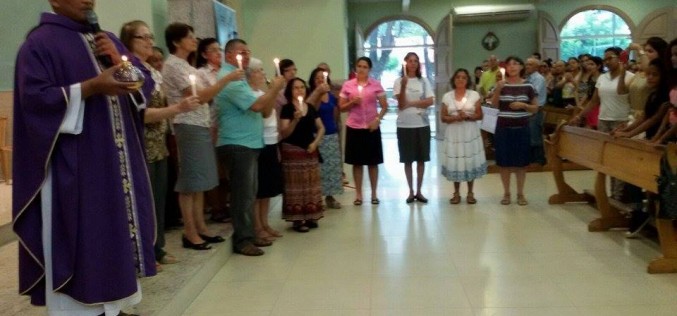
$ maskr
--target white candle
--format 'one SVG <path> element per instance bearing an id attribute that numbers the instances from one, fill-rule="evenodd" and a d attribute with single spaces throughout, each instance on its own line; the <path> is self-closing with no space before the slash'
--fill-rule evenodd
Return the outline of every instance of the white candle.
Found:
<path id="1" fill-rule="evenodd" d="M 361 97 L 362 96 L 362 92 L 363 88 L 362 86 L 358 85 L 358 95 Z"/>
<path id="2" fill-rule="evenodd" d="M 322 73 L 324 77 L 324 83 L 327 84 L 328 84 L 328 75 L 329 75 L 327 71 L 323 71 Z"/>
<path id="3" fill-rule="evenodd" d="M 304 98 L 302 96 L 298 96 L 297 99 L 299 103 L 299 109 L 301 112 L 304 117 L 306 114 L 306 110 L 304 102 Z"/>
<path id="4" fill-rule="evenodd" d="M 236 58 L 238 63 L 238 68 L 241 70 L 243 70 L 242 60 L 242 56 L 241 54 L 237 54 Z"/>
<path id="5" fill-rule="evenodd" d="M 190 74 L 189 77 L 190 82 L 191 84 L 192 94 L 193 96 L 197 96 L 196 83 L 196 77 L 194 74 Z"/>
<path id="6" fill-rule="evenodd" d="M 281 74 L 281 72 L 279 66 L 280 61 L 279 58 L 274 58 L 274 60 L 276 76 L 280 76 Z"/>
<path id="7" fill-rule="evenodd" d="M 404 62 L 403 61 L 402 66 L 403 77 L 406 76 L 407 76 L 406 66 L 406 62 Z"/>

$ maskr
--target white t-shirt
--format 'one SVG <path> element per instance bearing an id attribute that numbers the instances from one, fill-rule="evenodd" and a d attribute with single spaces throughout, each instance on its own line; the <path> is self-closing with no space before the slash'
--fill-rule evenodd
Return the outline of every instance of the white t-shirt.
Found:
<path id="1" fill-rule="evenodd" d="M 618 81 L 620 76 L 615 77 L 612 81 L 610 73 L 606 73 L 598 77 L 596 85 L 601 105 L 600 104 L 599 120 L 610 121 L 627 121 L 630 113 L 630 107 L 628 94 L 619 95 L 617 92 Z M 625 80 L 627 86 L 630 82 L 634 75 L 635 74 L 626 71 Z"/>
<path id="2" fill-rule="evenodd" d="M 398 111 L 397 126 L 399 128 L 416 128 L 430 125 L 427 109 L 408 107 L 403 110 Z M 426 77 L 418 78 L 409 76 L 406 89 L 406 95 L 407 101 L 414 101 L 434 97 L 431 84 L 429 82 Z M 397 78 L 394 84 L 393 93 L 395 97 L 400 94 L 401 84 L 401 78 Z"/>

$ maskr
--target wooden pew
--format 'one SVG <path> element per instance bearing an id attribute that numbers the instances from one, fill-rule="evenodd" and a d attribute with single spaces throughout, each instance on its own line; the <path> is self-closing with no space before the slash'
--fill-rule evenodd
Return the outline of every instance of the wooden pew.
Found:
<path id="1" fill-rule="evenodd" d="M 627 139 L 615 139 L 607 134 L 593 130 L 561 124 L 549 140 L 546 140 L 548 159 L 551 164 L 558 192 L 549 198 L 549 204 L 560 204 L 570 202 L 593 202 L 587 194 L 579 193 L 567 184 L 564 178 L 562 166 L 562 158 L 597 171 L 594 188 L 594 200 L 602 216 L 589 223 L 588 230 L 593 232 L 628 226 L 628 219 L 618 209 L 611 206 L 606 191 L 606 177 L 611 176 L 642 188 L 650 192 L 657 193 L 656 177 L 660 174 L 659 165 L 661 157 L 666 150 L 666 146 L 650 144 L 642 141 Z M 673 221 L 657 219 L 657 225 L 663 257 L 652 261 L 648 267 L 648 273 L 677 273 L 677 243 L 674 225 Z"/>
<path id="2" fill-rule="evenodd" d="M 571 120 L 576 113 L 576 109 L 572 108 L 560 108 L 549 105 L 545 105 L 543 108 L 544 117 L 543 120 L 543 131 L 544 135 L 548 135 L 554 132 L 559 125 L 562 121 L 567 122 Z"/>

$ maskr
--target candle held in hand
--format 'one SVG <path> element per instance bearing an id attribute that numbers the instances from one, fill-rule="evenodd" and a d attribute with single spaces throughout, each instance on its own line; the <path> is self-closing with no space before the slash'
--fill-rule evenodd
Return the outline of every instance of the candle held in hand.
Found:
<path id="1" fill-rule="evenodd" d="M 236 57 L 238 64 L 238 68 L 241 70 L 243 70 L 242 60 L 242 56 L 241 54 L 237 54 Z"/>
<path id="2" fill-rule="evenodd" d="M 189 78 L 191 85 L 192 92 L 192 96 L 197 96 L 196 83 L 196 77 L 194 74 L 190 74 L 189 77 Z"/>
<path id="3" fill-rule="evenodd" d="M 328 84 L 328 75 L 329 75 L 327 71 L 323 71 L 322 73 L 324 77 L 324 83 L 327 84 Z"/>
<path id="4" fill-rule="evenodd" d="M 281 74 L 280 68 L 279 67 L 280 59 L 278 58 L 274 58 L 274 60 L 276 76 L 280 76 Z"/>

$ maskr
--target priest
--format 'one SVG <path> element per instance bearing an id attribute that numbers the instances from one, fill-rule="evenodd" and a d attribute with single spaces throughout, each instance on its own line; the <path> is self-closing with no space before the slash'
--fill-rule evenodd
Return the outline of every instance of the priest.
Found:
<path id="1" fill-rule="evenodd" d="M 30 295 L 33 305 L 46 305 L 49 315 L 117 315 L 141 300 L 141 288 L 137 278 L 156 274 L 153 246 L 155 235 L 152 195 L 144 159 L 143 130 L 144 94 L 149 92 L 154 84 L 148 72 L 143 89 L 136 91 L 134 84 L 117 81 L 112 74 L 120 68 L 121 55 L 131 56 L 112 33 L 100 32 L 89 16 L 94 6 L 94 0 L 49 0 L 53 11 L 41 15 L 39 24 L 29 34 L 19 50 L 16 62 L 14 94 L 14 142 L 13 228 L 19 240 L 19 286 L 21 294 Z"/>

